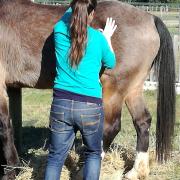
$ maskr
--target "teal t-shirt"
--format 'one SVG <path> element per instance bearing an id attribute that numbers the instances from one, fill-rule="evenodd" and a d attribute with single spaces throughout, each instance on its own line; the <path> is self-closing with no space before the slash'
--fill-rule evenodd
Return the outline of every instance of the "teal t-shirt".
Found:
<path id="1" fill-rule="evenodd" d="M 58 21 L 54 27 L 55 55 L 56 53 L 56 76 L 54 82 L 54 88 L 66 90 L 72 92 L 79 94 L 84 95 L 100 98 L 102 98 L 102 86 L 100 82 L 99 75 L 100 70 L 102 65 L 109 69 L 114 68 L 116 63 L 115 54 L 111 50 L 105 37 L 100 31 L 88 26 L 87 31 L 87 43 L 84 54 L 79 64 L 76 68 L 70 66 L 69 59 L 69 52 L 71 44 L 71 39 L 69 33 L 69 24 L 72 12 L 70 7 L 65 13 L 62 18 Z"/>

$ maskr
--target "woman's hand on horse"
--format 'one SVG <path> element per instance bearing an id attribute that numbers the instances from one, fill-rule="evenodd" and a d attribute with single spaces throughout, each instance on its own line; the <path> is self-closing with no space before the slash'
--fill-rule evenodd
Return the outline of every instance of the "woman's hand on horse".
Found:
<path id="1" fill-rule="evenodd" d="M 106 24 L 104 29 L 102 33 L 103 33 L 103 34 L 106 38 L 107 39 L 111 39 L 111 37 L 116 29 L 117 27 L 116 23 L 115 25 L 115 20 L 113 20 L 113 19 L 108 17 L 106 21 Z"/>

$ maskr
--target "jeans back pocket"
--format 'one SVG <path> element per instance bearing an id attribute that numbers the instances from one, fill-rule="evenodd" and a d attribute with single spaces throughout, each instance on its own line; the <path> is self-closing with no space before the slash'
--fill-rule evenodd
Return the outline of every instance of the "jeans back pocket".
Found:
<path id="1" fill-rule="evenodd" d="M 49 127 L 51 131 L 60 132 L 58 133 L 62 132 L 60 133 L 67 131 L 67 130 L 71 130 L 73 128 L 67 123 L 69 122 L 66 122 L 64 117 L 65 115 L 65 113 L 63 112 L 57 112 L 51 111 L 50 116 L 50 122 Z"/>
<path id="2" fill-rule="evenodd" d="M 83 134 L 85 135 L 89 135 L 94 133 L 97 132 L 100 124 L 101 113 L 97 113 L 99 114 L 81 114 L 81 119 Z"/>

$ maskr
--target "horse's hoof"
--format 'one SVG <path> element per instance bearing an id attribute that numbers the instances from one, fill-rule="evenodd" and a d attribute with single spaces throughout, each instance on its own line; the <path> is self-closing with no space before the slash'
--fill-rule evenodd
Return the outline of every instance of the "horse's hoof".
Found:
<path id="1" fill-rule="evenodd" d="M 130 180 L 139 180 L 138 177 L 138 173 L 133 167 L 130 171 L 125 174 L 125 179 Z"/>
<path id="2" fill-rule="evenodd" d="M 136 156 L 136 157 L 133 168 L 125 175 L 125 178 L 131 180 L 139 180 L 143 179 L 143 180 L 148 178 L 149 172 L 149 157 L 148 152 L 138 152 Z"/>

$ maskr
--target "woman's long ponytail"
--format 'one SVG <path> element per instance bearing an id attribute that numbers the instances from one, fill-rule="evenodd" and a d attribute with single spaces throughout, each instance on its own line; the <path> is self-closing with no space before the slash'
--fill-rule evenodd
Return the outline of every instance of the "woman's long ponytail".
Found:
<path id="1" fill-rule="evenodd" d="M 92 10 L 94 10 L 97 4 L 96 0 L 73 0 L 71 4 L 72 12 L 72 14 L 70 26 L 70 32 L 71 42 L 70 55 L 69 55 L 71 67 L 76 67 L 80 62 L 80 61 L 84 54 L 84 50 L 86 46 L 87 40 L 87 33 L 88 17 Z"/>

